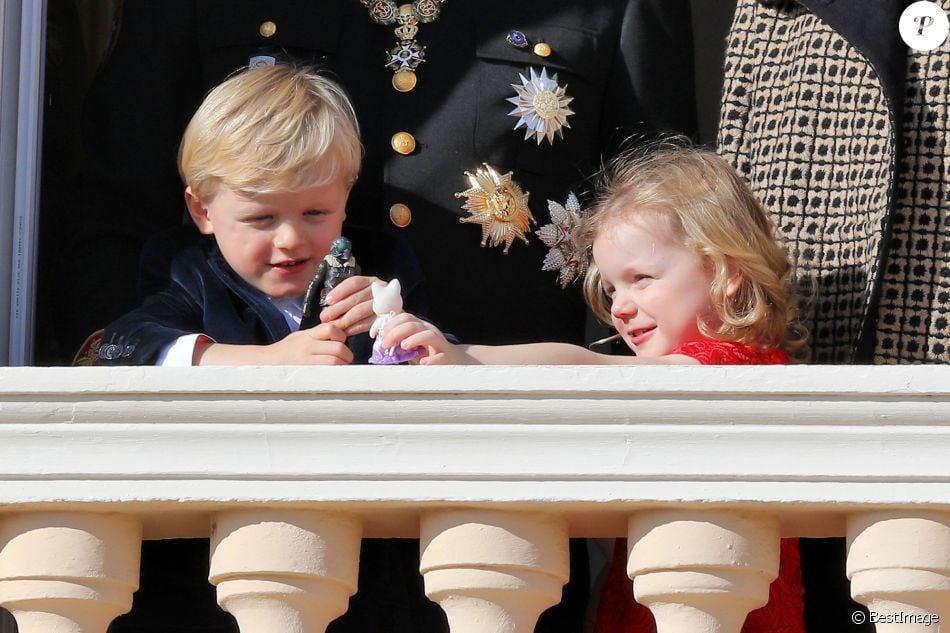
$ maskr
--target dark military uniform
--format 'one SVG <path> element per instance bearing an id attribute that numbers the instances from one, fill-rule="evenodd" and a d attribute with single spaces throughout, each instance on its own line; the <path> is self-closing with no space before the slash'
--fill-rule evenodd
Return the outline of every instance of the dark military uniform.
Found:
<path id="1" fill-rule="evenodd" d="M 506 256 L 499 247 L 480 247 L 480 226 L 458 222 L 469 215 L 454 194 L 470 187 L 462 172 L 490 163 L 530 192 L 529 204 L 539 225 L 548 223 L 547 199 L 564 203 L 569 191 L 583 189 L 587 178 L 599 165 L 603 154 L 633 134 L 655 130 L 693 131 L 695 124 L 690 14 L 688 0 L 446 0 L 436 21 L 420 25 L 416 40 L 426 48 L 415 89 L 401 94 L 391 86 L 392 71 L 384 67 L 385 53 L 397 43 L 393 28 L 375 23 L 359 0 L 282 1 L 278 0 L 126 0 L 123 4 L 118 39 L 85 104 L 86 167 L 76 205 L 64 217 L 69 238 L 60 249 L 63 286 L 55 291 L 61 348 L 73 350 L 87 333 L 115 319 L 134 305 L 135 265 L 144 238 L 183 219 L 182 188 L 175 166 L 177 144 L 188 119 L 210 88 L 257 57 L 313 64 L 343 83 L 354 103 L 366 152 L 362 172 L 348 203 L 348 223 L 400 233 L 412 243 L 425 274 L 432 320 L 464 341 L 494 343 L 546 340 L 582 341 L 586 314 L 578 288 L 560 290 L 555 273 L 540 270 L 547 248 L 530 232 L 530 246 L 516 241 Z M 554 142 L 526 140 L 508 101 L 531 68 L 546 70 L 571 97 L 568 126 Z M 374 599 L 373 586 L 360 591 L 381 617 L 360 622 L 353 630 L 427 631 L 445 626 L 393 593 L 420 594 L 418 573 L 402 562 L 403 550 L 387 549 L 373 559 L 393 569 L 407 567 L 414 578 L 402 582 L 386 576 Z M 577 632 L 586 596 L 584 566 L 575 564 L 564 602 L 574 610 L 543 616 L 540 630 Z M 147 544 L 138 612 L 162 575 L 161 565 L 177 568 L 173 555 L 154 554 L 157 544 Z M 145 631 L 151 614 L 123 618 L 117 631 Z M 184 614 L 193 611 L 171 596 L 164 599 L 166 609 Z M 529 45 L 520 49 L 507 40 L 513 30 L 523 33 Z M 550 55 L 536 55 L 534 45 L 544 40 Z"/>
<path id="2" fill-rule="evenodd" d="M 402 232 L 414 245 L 426 276 L 434 321 L 464 341 L 488 343 L 582 339 L 584 311 L 579 292 L 560 290 L 554 273 L 540 271 L 546 248 L 532 233 L 530 247 L 516 241 L 506 256 L 497 248 L 481 248 L 479 226 L 458 223 L 467 214 L 454 194 L 469 187 L 463 172 L 489 162 L 530 192 L 529 204 L 540 226 L 548 222 L 547 199 L 564 202 L 570 189 L 581 189 L 605 149 L 634 132 L 671 129 L 693 132 L 694 110 L 689 3 L 685 0 L 447 0 L 435 22 L 421 25 L 416 40 L 427 47 L 415 90 L 402 94 L 393 89 L 384 54 L 397 42 L 392 27 L 374 23 L 359 0 L 281 1 L 185 0 L 125 1 L 117 42 L 85 105 L 86 169 L 79 209 L 73 207 L 64 220 L 75 222 L 63 251 L 59 313 L 67 349 L 132 306 L 136 257 L 146 236 L 182 220 L 182 187 L 175 165 L 177 145 L 187 121 L 208 89 L 259 55 L 314 64 L 342 82 L 354 102 L 366 151 L 362 173 L 348 204 L 348 222 Z M 551 144 L 525 139 L 507 99 L 529 67 L 546 68 L 573 99 L 567 130 Z M 395 152 L 390 141 L 397 132 L 411 133 L 416 147 L 408 156 Z M 395 228 L 388 215 L 393 204 L 404 204 L 412 218 L 406 228 Z M 523 31 L 530 44 L 522 50 L 506 42 L 508 32 Z M 552 49 L 549 57 L 535 55 L 532 45 L 543 39 Z"/>

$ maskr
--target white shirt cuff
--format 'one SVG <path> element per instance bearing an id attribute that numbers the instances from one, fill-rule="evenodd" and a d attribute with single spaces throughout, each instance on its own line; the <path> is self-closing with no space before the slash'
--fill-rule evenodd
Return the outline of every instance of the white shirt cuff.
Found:
<path id="1" fill-rule="evenodd" d="M 194 351 L 199 338 L 206 335 L 200 334 L 190 334 L 180 337 L 165 347 L 160 353 L 155 364 L 159 366 L 178 367 L 193 366 Z"/>

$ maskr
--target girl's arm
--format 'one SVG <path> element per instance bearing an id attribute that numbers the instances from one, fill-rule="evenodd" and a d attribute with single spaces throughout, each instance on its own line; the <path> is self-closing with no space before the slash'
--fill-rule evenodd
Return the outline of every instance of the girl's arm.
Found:
<path id="1" fill-rule="evenodd" d="M 597 353 L 580 346 L 564 343 L 549 342 L 529 344 L 490 346 L 479 345 L 459 346 L 467 356 L 476 362 L 468 364 L 521 365 L 616 365 L 701 364 L 695 359 L 686 355 L 675 354 L 656 357 L 645 357 L 609 355 Z"/>
<path id="2" fill-rule="evenodd" d="M 404 349 L 422 347 L 426 353 L 419 363 L 428 365 L 473 364 L 498 365 L 622 365 L 645 364 L 699 364 L 695 359 L 682 355 L 673 355 L 651 358 L 606 355 L 593 352 L 583 347 L 564 343 L 541 343 L 491 346 L 483 345 L 457 345 L 449 342 L 438 328 L 408 313 L 403 313 L 394 318 L 387 327 L 383 343 L 387 348 L 399 345 Z"/>
<path id="3" fill-rule="evenodd" d="M 472 364 L 501 365 L 569 365 L 616 364 L 609 360 L 615 357 L 596 353 L 579 346 L 563 343 L 548 342 L 527 344 L 490 346 L 484 345 L 464 345 L 456 346 L 468 357 L 474 361 Z"/>
<path id="4" fill-rule="evenodd" d="M 560 343 L 538 343 L 534 344 L 489 346 L 485 345 L 457 345 L 449 342 L 437 327 L 408 313 L 403 313 L 392 319 L 386 329 L 383 344 L 386 348 L 400 345 L 404 350 L 420 346 L 426 353 L 419 363 L 430 365 L 471 365 L 484 364 L 507 365 L 576 364 L 609 364 L 609 356 L 594 353 L 582 347 Z"/>

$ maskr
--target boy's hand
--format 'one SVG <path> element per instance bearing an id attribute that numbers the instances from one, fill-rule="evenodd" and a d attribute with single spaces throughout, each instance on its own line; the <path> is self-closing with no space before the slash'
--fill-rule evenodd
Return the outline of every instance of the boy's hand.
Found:
<path id="1" fill-rule="evenodd" d="M 292 333 L 280 341 L 268 346 L 268 364 L 294 365 L 298 364 L 315 365 L 343 365 L 353 363 L 353 353 L 345 344 L 347 334 L 335 324 L 323 323 L 311 328 Z"/>
<path id="2" fill-rule="evenodd" d="M 372 293 L 370 286 L 376 277 L 354 276 L 344 280 L 335 287 L 326 297 L 326 307 L 320 312 L 320 319 L 323 324 L 334 323 L 348 336 L 359 334 L 368 331 L 376 316 L 373 311 L 372 304 Z"/>
<path id="3" fill-rule="evenodd" d="M 353 353 L 345 344 L 347 336 L 340 328 L 333 324 L 321 324 L 314 327 L 292 333 L 278 342 L 268 345 L 235 345 L 215 343 L 206 338 L 197 343 L 193 359 L 194 365 L 339 365 L 350 364 L 353 360 Z"/>
<path id="4" fill-rule="evenodd" d="M 466 357 L 457 347 L 448 341 L 437 327 L 409 313 L 401 313 L 392 319 L 385 328 L 382 344 L 387 349 L 398 346 L 406 350 L 421 346 L 425 353 L 412 363 L 414 364 L 429 365 L 465 364 L 469 362 Z"/>

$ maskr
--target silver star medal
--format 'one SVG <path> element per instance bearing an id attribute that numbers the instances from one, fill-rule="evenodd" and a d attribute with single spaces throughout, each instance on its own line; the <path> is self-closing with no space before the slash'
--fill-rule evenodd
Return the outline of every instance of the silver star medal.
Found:
<path id="1" fill-rule="evenodd" d="M 588 265 L 587 248 L 583 234 L 583 225 L 588 213 L 582 211 L 579 201 L 573 193 L 569 193 L 566 203 L 562 205 L 554 201 L 547 201 L 552 223 L 539 228 L 536 233 L 549 250 L 542 265 L 543 271 L 558 271 L 558 281 L 562 289 L 573 281 L 585 273 Z"/>
<path id="2" fill-rule="evenodd" d="M 511 84 L 517 94 L 506 100 L 516 106 L 508 115 L 520 118 L 513 129 L 526 128 L 524 141 L 534 136 L 539 146 L 544 138 L 553 145 L 555 135 L 563 139 L 563 128 L 571 128 L 566 119 L 575 113 L 567 106 L 574 98 L 566 95 L 566 86 L 558 86 L 556 73 L 548 77 L 546 68 L 542 67 L 540 73 L 530 66 L 528 78 L 519 73 L 523 85 Z"/>

